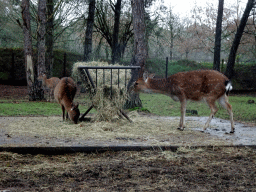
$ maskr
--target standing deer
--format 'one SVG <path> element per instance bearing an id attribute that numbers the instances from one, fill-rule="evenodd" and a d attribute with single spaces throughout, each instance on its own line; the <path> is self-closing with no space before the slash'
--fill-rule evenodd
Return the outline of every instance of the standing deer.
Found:
<path id="1" fill-rule="evenodd" d="M 60 79 L 56 77 L 52 77 L 48 79 L 47 78 L 45 74 L 42 75 L 37 78 L 39 79 L 37 80 L 42 81 L 42 85 L 45 91 L 48 89 L 49 89 L 49 100 L 50 102 L 52 98 L 53 101 L 54 97 L 54 89 L 58 83 L 59 83 Z"/>
<path id="2" fill-rule="evenodd" d="M 183 130 L 185 127 L 185 116 L 187 100 L 199 101 L 203 100 L 207 103 L 211 110 L 209 118 L 202 130 L 205 131 L 214 116 L 218 110 L 215 104 L 216 99 L 228 112 L 230 117 L 231 125 L 231 129 L 230 133 L 234 133 L 234 123 L 233 119 L 232 106 L 229 104 L 227 95 L 230 90 L 232 90 L 232 86 L 230 80 L 226 76 L 221 73 L 217 71 L 211 70 L 197 70 L 195 71 L 185 72 L 181 72 L 168 77 L 163 79 L 154 79 L 145 73 L 143 74 L 143 78 L 140 78 L 135 82 L 133 87 L 134 91 L 138 92 L 140 91 L 149 93 L 152 92 L 158 93 L 165 94 L 169 96 L 175 101 L 179 101 L 181 104 L 181 113 L 180 124 L 178 129 Z"/>
<path id="3" fill-rule="evenodd" d="M 76 85 L 73 79 L 69 77 L 63 77 L 57 85 L 54 90 L 54 96 L 56 101 L 60 104 L 62 109 L 63 121 L 65 120 L 65 110 L 67 111 L 66 118 L 67 120 L 68 118 L 68 117 L 76 124 L 77 124 L 80 114 L 80 112 L 78 108 L 78 104 L 75 105 L 73 102 L 77 89 Z"/>

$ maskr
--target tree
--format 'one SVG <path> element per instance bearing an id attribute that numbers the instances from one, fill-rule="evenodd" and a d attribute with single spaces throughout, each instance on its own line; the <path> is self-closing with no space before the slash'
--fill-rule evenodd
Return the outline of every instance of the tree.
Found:
<path id="1" fill-rule="evenodd" d="M 213 69 L 219 71 L 220 71 L 220 60 L 221 44 L 221 40 L 222 24 L 223 10 L 224 0 L 219 0 L 218 13 L 216 27 L 215 39 L 214 56 Z"/>
<path id="2" fill-rule="evenodd" d="M 113 40 L 112 46 L 113 44 L 112 53 L 112 63 L 114 64 L 115 62 L 120 60 L 121 53 L 120 52 L 120 48 L 118 43 L 119 29 L 120 22 L 121 8 L 121 1 L 123 0 L 117 0 L 117 1 L 113 8 L 112 8 L 114 12 L 114 18 L 115 22 L 114 23 L 113 33 L 112 42 Z"/>
<path id="3" fill-rule="evenodd" d="M 41 76 L 46 73 L 45 62 L 45 34 L 46 16 L 46 0 L 38 0 L 38 20 L 37 39 L 37 52 L 38 56 L 37 65 L 37 75 L 38 77 Z M 44 92 L 42 88 L 42 84 L 40 82 L 39 84 L 36 77 L 35 81 L 35 85 L 37 96 L 38 99 L 42 100 L 44 97 Z"/>
<path id="4" fill-rule="evenodd" d="M 88 61 L 91 60 L 92 46 L 92 39 L 93 29 L 94 21 L 95 5 L 95 0 L 90 0 L 89 3 L 89 8 L 88 12 L 87 25 L 85 38 L 84 51 L 84 61 Z"/>
<path id="5" fill-rule="evenodd" d="M 45 64 L 45 35 L 46 17 L 46 0 L 38 0 L 38 21 L 37 38 L 38 55 L 38 59 L 37 72 L 38 76 L 44 75 L 46 71 Z"/>
<path id="6" fill-rule="evenodd" d="M 131 25 L 132 22 L 131 17 L 129 11 L 129 7 L 125 7 L 126 9 L 123 14 L 123 17 L 119 16 L 120 13 L 121 15 L 121 9 L 123 7 L 128 4 L 122 4 L 122 7 L 121 6 L 121 2 L 122 1 L 118 0 L 115 5 L 110 0 L 108 4 L 104 1 L 102 0 L 97 4 L 96 8 L 95 19 L 95 25 L 94 25 L 97 33 L 98 33 L 104 38 L 111 49 L 112 50 L 112 54 L 111 59 L 116 61 L 113 62 L 118 62 L 124 51 L 128 42 L 133 35 Z M 111 9 L 108 8 L 111 7 Z"/>
<path id="7" fill-rule="evenodd" d="M 144 0 L 132 0 L 132 10 L 133 20 L 134 40 L 134 55 L 131 61 L 131 66 L 140 66 L 141 68 L 138 74 L 136 70 L 132 70 L 131 77 L 131 78 L 128 84 L 128 89 L 138 78 L 143 76 L 144 69 L 147 56 L 147 53 L 145 41 L 145 20 L 144 13 L 145 15 L 144 6 Z M 126 102 L 125 108 L 143 107 L 138 93 L 131 93 L 130 96 L 130 100 Z"/>
<path id="8" fill-rule="evenodd" d="M 52 76 L 53 60 L 54 56 L 53 55 L 54 35 L 54 0 L 47 0 L 46 8 L 47 6 L 46 13 L 47 17 L 46 26 L 46 31 L 45 38 L 46 42 L 45 43 L 46 49 L 45 60 L 45 64 L 46 68 L 47 76 L 50 77 Z"/>
<path id="9" fill-rule="evenodd" d="M 18 47 L 23 46 L 24 42 L 24 39 L 19 37 L 23 36 L 23 27 L 21 23 L 18 23 L 21 25 L 17 25 L 16 19 L 21 19 L 21 9 L 20 4 L 21 6 L 21 1 L 13 1 L 1 0 L 0 3 L 0 43 L 1 47 Z M 12 15 L 14 15 L 17 17 L 12 17 Z"/>
<path id="10" fill-rule="evenodd" d="M 227 77 L 231 79 L 234 75 L 234 67 L 235 63 L 236 55 L 237 50 L 244 31 L 245 26 L 246 26 L 249 15 L 253 7 L 254 5 L 255 7 L 255 0 L 248 0 L 245 10 L 241 19 L 241 21 L 238 28 L 236 33 L 235 38 L 233 41 L 232 46 L 230 50 L 227 66 L 225 74 Z"/>
<path id="11" fill-rule="evenodd" d="M 179 35 L 179 28 L 177 27 L 177 23 L 178 17 L 173 14 L 172 8 L 171 6 L 167 17 L 167 25 L 170 32 L 170 35 L 168 39 L 170 39 L 170 59 L 172 62 L 173 58 L 174 42 L 175 38 Z"/>
<path id="12" fill-rule="evenodd" d="M 29 95 L 29 100 L 33 100 L 32 101 L 36 100 L 34 88 L 35 79 L 34 66 L 32 58 L 32 40 L 31 33 L 30 22 L 31 18 L 29 8 L 29 0 L 22 0 L 21 5 L 21 9 L 23 21 L 23 25 L 24 41 L 24 50 L 25 60 L 26 76 L 28 89 Z"/>

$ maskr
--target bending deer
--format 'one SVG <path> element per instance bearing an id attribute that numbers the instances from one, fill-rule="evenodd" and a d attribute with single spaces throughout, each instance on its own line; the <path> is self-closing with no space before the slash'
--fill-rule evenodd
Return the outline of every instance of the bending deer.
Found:
<path id="1" fill-rule="evenodd" d="M 231 125 L 231 129 L 230 133 L 234 133 L 234 123 L 233 119 L 232 106 L 229 104 L 227 94 L 232 89 L 232 85 L 228 78 L 219 72 L 212 70 L 196 70 L 198 71 L 182 72 L 178 73 L 171 76 L 167 78 L 161 79 L 154 79 L 150 77 L 145 73 L 143 74 L 143 78 L 139 78 L 134 84 L 133 88 L 135 92 L 141 91 L 149 93 L 152 92 L 158 93 L 165 94 L 169 96 L 175 101 L 179 101 L 181 104 L 181 113 L 180 124 L 178 129 L 183 130 L 185 126 L 185 116 L 187 100 L 199 101 L 203 100 L 207 103 L 211 110 L 209 118 L 203 128 L 203 132 L 208 127 L 213 117 L 217 113 L 218 109 L 215 104 L 216 99 L 228 112 L 230 117 Z"/>
<path id="2" fill-rule="evenodd" d="M 68 77 L 63 77 L 57 85 L 54 90 L 54 96 L 57 102 L 61 105 L 63 118 L 63 122 L 65 119 L 65 110 L 67 111 L 66 118 L 67 120 L 68 118 L 68 117 L 76 124 L 77 124 L 80 114 L 80 112 L 78 108 L 78 103 L 76 106 L 73 102 L 77 89 L 76 85 L 72 78 Z"/>
<path id="3" fill-rule="evenodd" d="M 44 87 L 44 91 L 45 90 L 49 89 L 49 100 L 50 102 L 52 98 L 53 101 L 54 97 L 54 89 L 58 83 L 59 83 L 60 79 L 56 77 L 52 77 L 48 79 L 47 79 L 45 74 L 42 74 L 44 75 L 38 77 L 38 80 L 41 81 L 42 81 L 42 86 Z"/>

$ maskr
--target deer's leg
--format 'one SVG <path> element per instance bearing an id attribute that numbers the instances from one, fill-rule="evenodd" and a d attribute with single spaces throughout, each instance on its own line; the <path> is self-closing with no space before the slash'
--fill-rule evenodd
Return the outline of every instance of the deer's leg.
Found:
<path id="1" fill-rule="evenodd" d="M 186 99 L 184 99 L 180 101 L 181 105 L 181 113 L 180 124 L 178 129 L 183 130 L 184 130 L 185 126 L 185 119 L 186 107 L 186 103 L 187 105 Z"/>
<path id="2" fill-rule="evenodd" d="M 50 91 L 47 87 L 46 92 L 47 90 L 47 95 L 46 93 L 47 97 L 46 100 L 49 101 L 50 101 Z"/>
<path id="3" fill-rule="evenodd" d="M 219 102 L 223 108 L 224 108 L 228 111 L 230 118 L 231 125 L 231 129 L 230 133 L 234 133 L 235 131 L 235 129 L 233 117 L 232 107 L 229 103 L 228 100 L 228 98 L 225 93 L 221 98 L 220 96 Z"/>
<path id="4" fill-rule="evenodd" d="M 217 113 L 218 109 L 215 104 L 215 99 L 211 99 L 207 98 L 207 103 L 211 110 L 210 116 L 209 117 L 203 129 L 204 132 L 209 125 L 212 119 L 216 113 Z"/>
<path id="5" fill-rule="evenodd" d="M 49 89 L 49 102 L 51 102 L 52 98 L 52 89 Z"/>
<path id="6" fill-rule="evenodd" d="M 66 120 L 70 119 L 67 111 L 66 114 Z"/>
<path id="7" fill-rule="evenodd" d="M 62 105 L 61 104 L 62 110 L 63 122 L 65 119 L 65 107 Z"/>
<path id="8" fill-rule="evenodd" d="M 52 89 L 51 88 L 50 93 L 49 101 L 51 101 L 55 98 L 53 98 L 54 93 L 54 89 Z"/>

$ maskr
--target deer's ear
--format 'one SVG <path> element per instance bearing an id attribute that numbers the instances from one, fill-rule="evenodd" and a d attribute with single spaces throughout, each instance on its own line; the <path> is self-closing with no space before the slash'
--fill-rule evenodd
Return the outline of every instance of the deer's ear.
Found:
<path id="1" fill-rule="evenodd" d="M 77 109 L 78 109 L 79 103 L 77 103 L 77 104 L 72 106 L 71 111 Z"/>
<path id="2" fill-rule="evenodd" d="M 143 74 L 143 78 L 145 82 L 146 81 L 148 77 L 148 72 L 144 72 Z"/>

